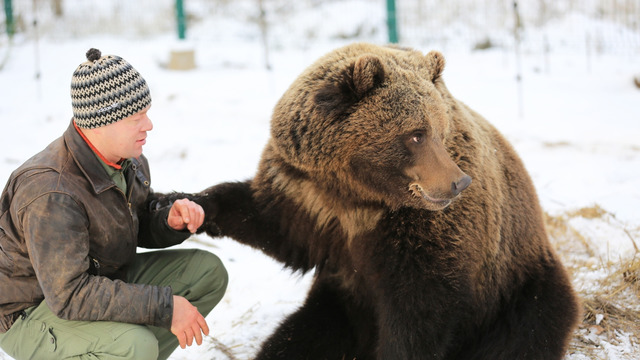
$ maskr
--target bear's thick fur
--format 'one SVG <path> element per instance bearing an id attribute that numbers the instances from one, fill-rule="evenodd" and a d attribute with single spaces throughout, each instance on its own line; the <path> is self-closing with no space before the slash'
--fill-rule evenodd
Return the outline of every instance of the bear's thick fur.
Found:
<path id="1" fill-rule="evenodd" d="M 511 145 L 485 119 L 450 94 L 443 81 L 444 57 L 434 50 L 426 55 L 409 49 L 355 43 L 332 52 L 317 60 L 295 80 L 276 106 L 272 117 L 271 136 L 253 180 L 215 185 L 194 197 L 208 214 L 201 230 L 213 236 L 226 236 L 259 249 L 293 269 L 304 271 L 315 269 L 315 280 L 303 306 L 284 320 L 258 353 L 257 359 L 377 359 L 381 360 L 442 359 L 473 360 L 562 359 L 581 311 L 566 272 L 548 240 L 539 203 L 531 179 Z"/>

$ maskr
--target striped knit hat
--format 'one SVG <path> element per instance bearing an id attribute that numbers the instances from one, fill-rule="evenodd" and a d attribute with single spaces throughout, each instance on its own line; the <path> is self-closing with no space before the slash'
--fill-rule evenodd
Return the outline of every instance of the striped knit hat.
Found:
<path id="1" fill-rule="evenodd" d="M 116 122 L 134 114 L 148 106 L 151 102 L 150 92 L 147 83 L 137 71 L 126 61 L 120 57 L 111 55 L 102 56 L 99 50 L 92 48 L 86 54 L 88 61 L 80 64 L 73 74 L 71 82 L 71 96 L 74 119 L 78 127 L 85 128 L 96 128 Z"/>

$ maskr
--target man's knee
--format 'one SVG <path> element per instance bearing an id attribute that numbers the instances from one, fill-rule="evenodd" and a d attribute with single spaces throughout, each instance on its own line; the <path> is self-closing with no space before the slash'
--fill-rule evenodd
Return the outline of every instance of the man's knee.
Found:
<path id="1" fill-rule="evenodd" d="M 118 335 L 114 340 L 114 347 L 118 349 L 113 352 L 120 353 L 123 359 L 131 359 L 154 360 L 158 359 L 159 350 L 158 347 L 158 340 L 150 329 L 145 326 L 142 325 L 138 326 L 132 326 L 126 331 Z"/>
<path id="2" fill-rule="evenodd" d="M 198 268 L 199 275 L 197 277 L 198 284 L 194 284 L 191 290 L 197 289 L 201 292 L 200 296 L 209 298 L 211 308 L 217 304 L 222 298 L 226 290 L 228 283 L 228 273 L 220 258 L 216 255 L 210 252 L 202 250 L 194 250 L 194 252 L 191 263 Z"/>
<path id="3" fill-rule="evenodd" d="M 222 293 L 224 293 L 228 284 L 228 273 L 224 265 L 219 257 L 215 254 L 204 251 L 202 252 L 206 254 L 207 260 L 206 262 L 210 264 L 211 278 L 213 288 Z"/>

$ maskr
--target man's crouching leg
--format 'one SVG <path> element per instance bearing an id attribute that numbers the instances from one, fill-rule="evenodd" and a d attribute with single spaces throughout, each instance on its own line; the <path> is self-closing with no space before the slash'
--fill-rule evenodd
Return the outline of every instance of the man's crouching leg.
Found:
<path id="1" fill-rule="evenodd" d="M 28 359 L 38 360 L 59 359 L 87 359 L 120 360 L 131 359 L 154 360 L 158 358 L 158 341 L 148 326 L 104 321 L 96 322 L 63 320 L 54 315 L 44 301 L 40 305 L 27 309 L 24 313 L 0 339 L 0 345 L 5 352 L 17 360 Z"/>
<path id="2" fill-rule="evenodd" d="M 138 254 L 134 264 L 128 273 L 128 282 L 163 286 L 171 286 L 174 295 L 182 296 L 195 306 L 204 317 L 220 302 L 226 290 L 228 282 L 228 274 L 221 260 L 215 255 L 207 251 L 196 249 L 179 249 L 175 250 L 163 250 Z M 159 352 L 158 359 L 167 359 L 178 345 L 178 338 L 167 329 L 150 326 L 151 331 L 155 334 L 158 340 Z"/>

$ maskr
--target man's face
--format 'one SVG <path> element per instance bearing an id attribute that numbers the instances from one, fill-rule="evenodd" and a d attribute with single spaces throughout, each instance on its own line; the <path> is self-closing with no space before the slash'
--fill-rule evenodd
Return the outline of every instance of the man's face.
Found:
<path id="1" fill-rule="evenodd" d="M 142 153 L 142 147 L 146 142 L 147 132 L 152 130 L 153 124 L 147 115 L 150 105 L 139 112 L 121 120 L 116 122 L 93 130 L 96 137 L 91 140 L 106 159 L 115 163 L 123 158 L 138 158 Z"/>

